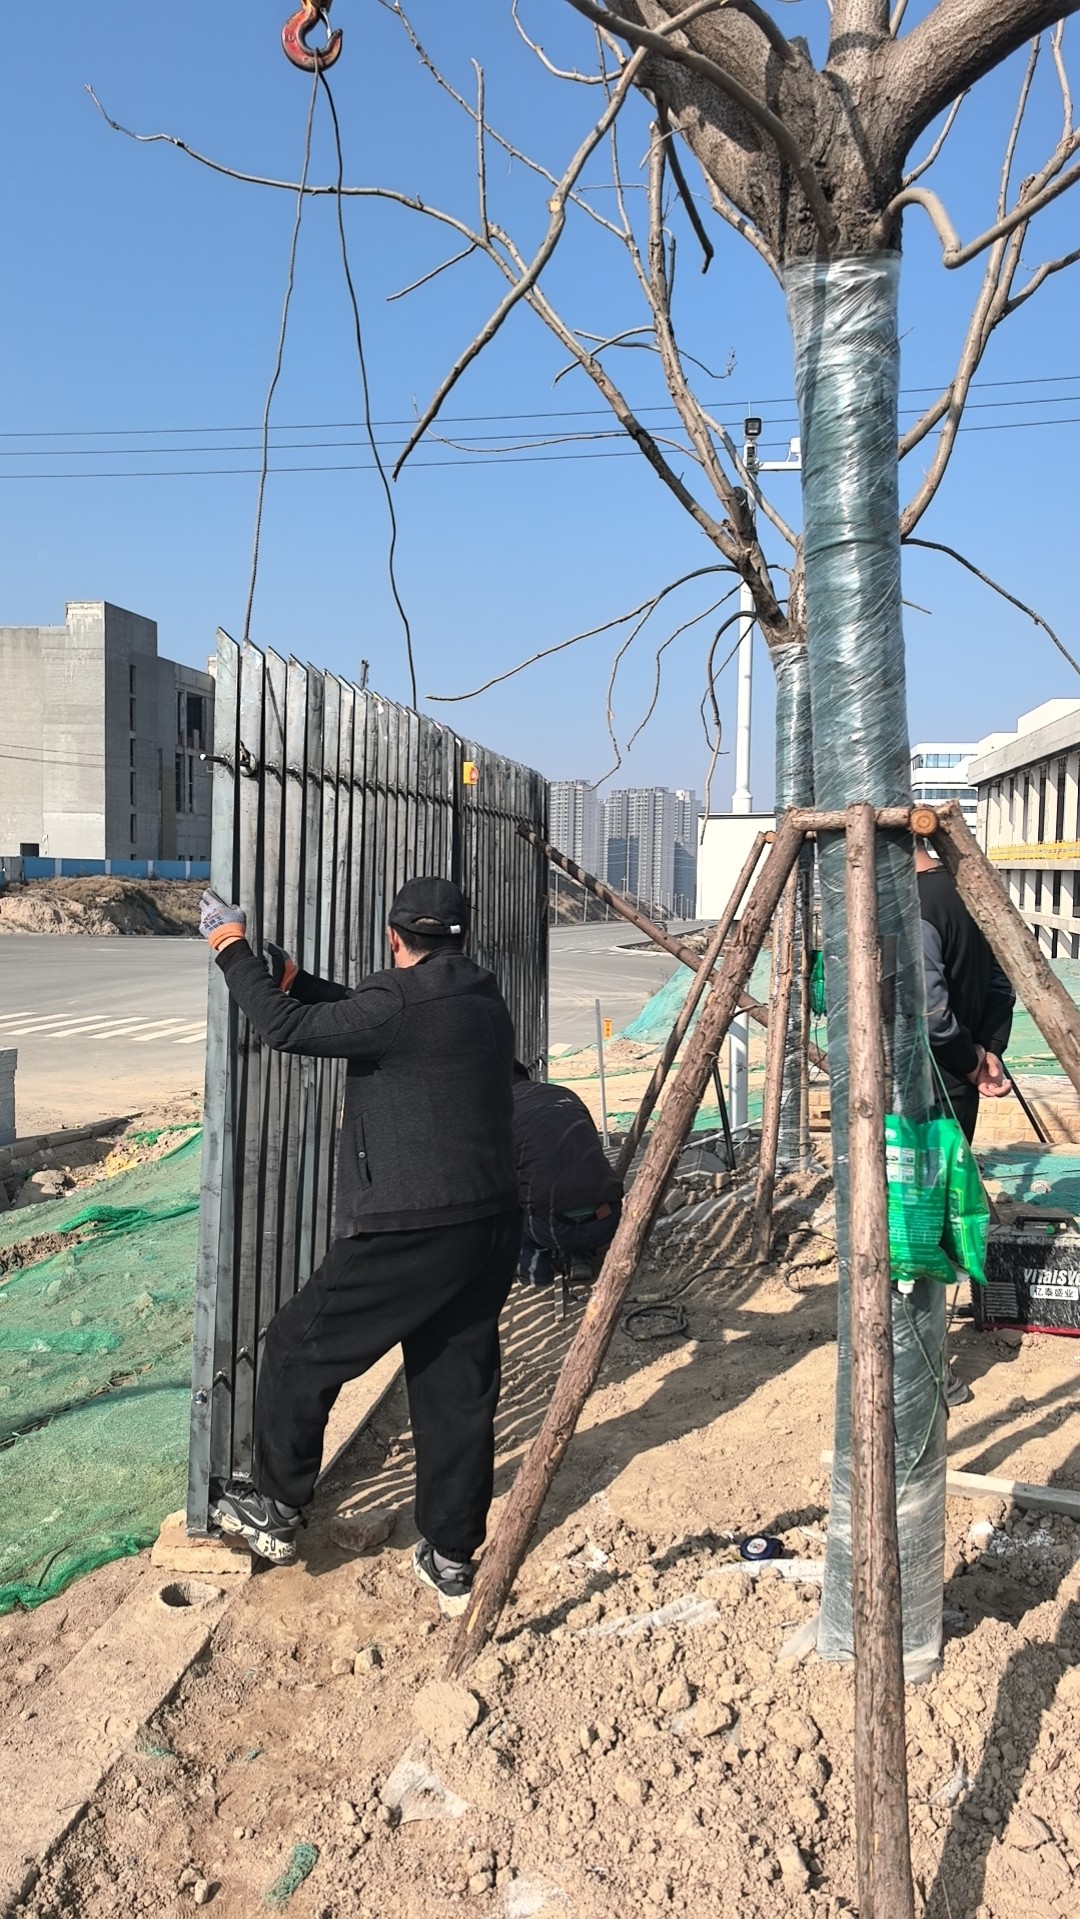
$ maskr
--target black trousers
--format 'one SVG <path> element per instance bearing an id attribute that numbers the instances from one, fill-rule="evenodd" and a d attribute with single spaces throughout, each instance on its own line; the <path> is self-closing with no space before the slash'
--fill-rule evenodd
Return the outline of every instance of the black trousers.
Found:
<path id="1" fill-rule="evenodd" d="M 948 1089 L 949 1098 L 955 1116 L 963 1131 L 969 1145 L 972 1143 L 979 1114 L 980 1096 L 976 1088 L 969 1082 L 961 1086 L 957 1084 L 949 1084 Z"/>
<path id="2" fill-rule="evenodd" d="M 512 1283 L 520 1242 L 520 1215 L 517 1209 L 469 1224 L 337 1239 L 308 1283 L 274 1317 L 267 1328 L 256 1396 L 253 1477 L 257 1491 L 296 1508 L 309 1502 L 319 1470 L 325 1424 L 342 1385 L 359 1376 L 401 1342 L 416 1456 L 416 1524 L 423 1537 L 447 1557 L 468 1560 L 483 1541 L 493 1487 L 495 1414 L 501 1382 L 498 1320 Z"/>

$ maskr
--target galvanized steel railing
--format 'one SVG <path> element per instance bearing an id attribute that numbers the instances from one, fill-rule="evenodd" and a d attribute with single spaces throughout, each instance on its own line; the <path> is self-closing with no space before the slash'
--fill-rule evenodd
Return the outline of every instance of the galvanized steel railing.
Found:
<path id="1" fill-rule="evenodd" d="M 547 783 L 536 773 L 467 742 L 431 720 L 323 672 L 218 634 L 211 883 L 219 894 L 244 905 L 255 951 L 269 941 L 285 947 L 304 969 L 349 985 L 390 963 L 384 927 L 394 893 L 406 879 L 425 872 L 453 877 L 472 900 L 471 953 L 496 974 L 514 1017 L 519 1055 L 533 1066 L 546 1061 L 547 981 L 547 864 L 514 830 L 521 820 L 547 836 Z M 285 1056 L 266 1048 L 231 1002 L 219 971 L 210 966 L 203 1166 L 194 1340 L 187 1524 L 205 1531 L 210 1481 L 249 1470 L 258 1344 L 272 1314 L 296 1291 L 324 1254 L 331 1232 L 336 1124 L 343 1091 L 344 1063 Z"/>

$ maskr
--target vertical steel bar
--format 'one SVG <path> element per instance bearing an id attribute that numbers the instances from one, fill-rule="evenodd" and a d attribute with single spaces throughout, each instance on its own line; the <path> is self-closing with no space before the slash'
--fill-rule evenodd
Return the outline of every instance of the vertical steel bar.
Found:
<path id="1" fill-rule="evenodd" d="M 262 1182 L 264 1170 L 262 1147 L 262 1041 L 241 1017 L 238 1042 L 238 1108 L 240 1136 L 234 1161 L 237 1190 L 235 1195 L 234 1344 L 232 1470 L 239 1475 L 250 1471 L 257 1343 Z M 263 695 L 265 670 L 262 652 L 249 643 L 241 652 L 240 677 L 238 886 L 233 895 L 248 913 L 248 935 L 257 951 L 262 941 L 263 880 L 260 841 L 263 770 Z"/>
<path id="2" fill-rule="evenodd" d="M 212 964 L 209 970 L 203 1142 L 192 1361 L 192 1392 L 186 1521 L 191 1532 L 205 1533 L 211 1471 L 227 1472 L 231 1427 L 231 1379 L 216 1379 L 225 1328 L 231 1353 L 231 1313 L 232 1167 L 233 1142 L 230 1065 L 236 1016 L 220 971 Z M 230 895 L 235 869 L 233 855 L 238 715 L 238 649 L 228 635 L 219 631 L 217 638 L 216 684 L 212 785 L 211 886 Z"/>

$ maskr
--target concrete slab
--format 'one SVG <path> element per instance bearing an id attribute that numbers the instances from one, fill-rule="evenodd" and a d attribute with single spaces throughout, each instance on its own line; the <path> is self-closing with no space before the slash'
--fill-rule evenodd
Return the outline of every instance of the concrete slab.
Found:
<path id="1" fill-rule="evenodd" d="M 0 1755 L 0 1914 L 7 1915 L 35 1882 L 40 1863 L 74 1825 L 104 1777 L 139 1730 L 174 1689 L 191 1663 L 206 1647 L 227 1603 L 222 1588 L 200 1583 L 189 1593 L 164 1576 L 142 1582 L 53 1682 L 44 1685 L 35 1697 L 34 1716 L 11 1727 Z"/>
<path id="2" fill-rule="evenodd" d="M 186 1530 L 186 1515 L 182 1509 L 165 1518 L 150 1553 L 151 1566 L 161 1571 L 218 1582 L 227 1590 L 236 1582 L 250 1580 L 253 1570 L 252 1556 L 245 1546 L 217 1537 L 190 1537 Z"/>

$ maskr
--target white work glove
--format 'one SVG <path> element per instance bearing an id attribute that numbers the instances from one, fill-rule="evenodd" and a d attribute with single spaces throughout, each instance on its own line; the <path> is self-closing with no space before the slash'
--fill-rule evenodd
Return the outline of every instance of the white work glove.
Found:
<path id="1" fill-rule="evenodd" d="M 221 952 L 226 946 L 246 936 L 246 913 L 240 906 L 227 904 L 208 888 L 201 896 L 200 935 L 207 941 L 215 952 Z"/>

